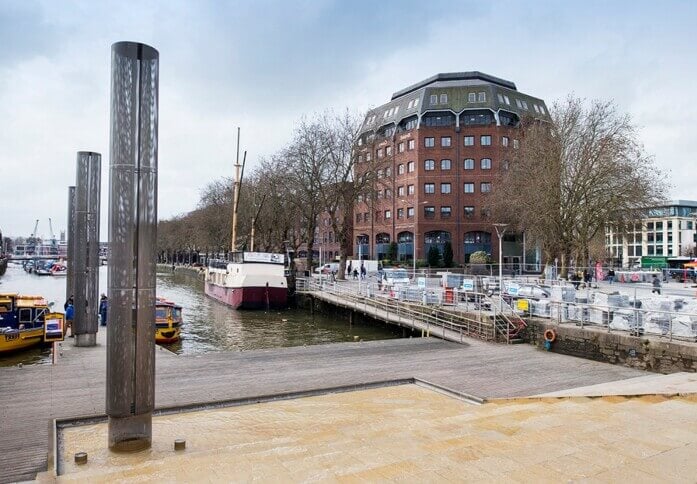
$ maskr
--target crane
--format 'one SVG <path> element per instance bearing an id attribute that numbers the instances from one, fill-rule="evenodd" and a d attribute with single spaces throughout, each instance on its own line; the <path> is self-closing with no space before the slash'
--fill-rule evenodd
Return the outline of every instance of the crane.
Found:
<path id="1" fill-rule="evenodd" d="M 37 233 L 38 229 L 39 219 L 36 219 L 35 225 L 33 230 L 31 234 L 31 237 L 37 237 Z"/>
<path id="2" fill-rule="evenodd" d="M 58 253 L 58 242 L 54 233 L 52 226 L 52 221 L 50 217 L 49 218 L 49 224 L 50 242 L 51 246 L 50 247 L 51 255 L 57 255 Z"/>

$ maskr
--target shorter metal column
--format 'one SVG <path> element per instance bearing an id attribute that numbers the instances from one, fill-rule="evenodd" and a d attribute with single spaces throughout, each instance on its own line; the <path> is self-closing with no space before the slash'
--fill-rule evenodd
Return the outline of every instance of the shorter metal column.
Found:
<path id="1" fill-rule="evenodd" d="M 75 193 L 76 187 L 71 185 L 68 189 L 68 228 L 67 233 L 68 237 L 67 242 L 67 259 L 66 296 L 65 300 L 67 301 L 71 296 L 74 296 L 75 256 Z"/>

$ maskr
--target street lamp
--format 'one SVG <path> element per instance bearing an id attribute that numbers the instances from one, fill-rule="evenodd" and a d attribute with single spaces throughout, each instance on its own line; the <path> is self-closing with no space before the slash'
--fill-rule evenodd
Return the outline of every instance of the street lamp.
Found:
<path id="1" fill-rule="evenodd" d="M 502 272 L 502 238 L 508 225 L 504 223 L 496 223 L 492 225 L 495 227 L 499 241 L 499 255 L 498 259 L 499 267 L 499 295 L 501 295 L 503 291 Z"/>

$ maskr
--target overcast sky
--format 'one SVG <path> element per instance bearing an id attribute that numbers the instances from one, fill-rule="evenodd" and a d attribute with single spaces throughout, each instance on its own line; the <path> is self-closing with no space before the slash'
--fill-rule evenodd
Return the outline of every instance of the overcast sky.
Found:
<path id="1" fill-rule="evenodd" d="M 159 218 L 169 218 L 195 208 L 202 188 L 215 178 L 232 175 L 236 127 L 240 125 L 249 168 L 288 142 L 294 124 L 301 116 L 329 108 L 363 111 L 387 101 L 393 92 L 439 72 L 479 70 L 515 82 L 519 90 L 544 99 L 549 104 L 571 93 L 588 99 L 610 99 L 634 118 L 647 151 L 655 156 L 657 165 L 668 173 L 672 188 L 667 197 L 696 200 L 694 143 L 697 137 L 697 57 L 695 53 L 697 2 L 613 1 L 369 1 L 194 1 L 128 2 L 0 0 L 0 168 L 0 228 L 6 236 L 28 236 L 39 218 L 38 234 L 48 236 L 50 216 L 56 235 L 66 227 L 67 187 L 75 184 L 75 152 L 86 149 L 103 153 L 101 240 L 107 239 L 110 45 L 117 41 L 141 41 L 160 51 Z"/>

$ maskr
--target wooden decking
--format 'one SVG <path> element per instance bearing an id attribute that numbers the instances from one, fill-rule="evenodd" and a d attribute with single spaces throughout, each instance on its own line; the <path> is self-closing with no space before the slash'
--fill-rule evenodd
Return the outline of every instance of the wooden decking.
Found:
<path id="1" fill-rule="evenodd" d="M 463 345 L 430 338 L 420 338 L 240 352 L 220 352 L 194 356 L 175 356 L 163 350 L 157 352 L 156 402 L 158 406 L 175 406 L 344 385 L 361 384 L 390 379 L 415 377 L 462 392 L 483 397 L 499 397 L 531 395 L 635 377 L 646 373 L 636 370 L 539 351 L 527 345 L 505 346 L 473 340 Z M 49 419 L 58 417 L 103 414 L 105 398 L 105 350 L 103 345 L 93 348 L 73 348 L 69 342 L 64 343 L 64 355 L 56 366 L 26 366 L 22 368 L 0 368 L 0 482 L 30 479 L 37 473 L 46 469 Z"/>

